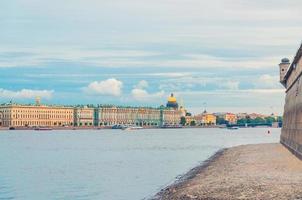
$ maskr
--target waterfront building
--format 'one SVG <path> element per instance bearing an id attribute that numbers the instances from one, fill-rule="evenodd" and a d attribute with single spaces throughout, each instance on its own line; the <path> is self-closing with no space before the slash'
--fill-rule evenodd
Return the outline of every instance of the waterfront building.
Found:
<path id="1" fill-rule="evenodd" d="M 11 103 L 5 104 L 0 106 L 1 125 L 5 127 L 23 127 L 46 126 L 72 126 L 74 122 L 74 111 L 72 107 L 58 106 L 53 106 L 39 105 L 41 104 L 35 105 L 23 105 Z"/>
<path id="2" fill-rule="evenodd" d="M 237 122 L 237 115 L 232 113 L 226 112 L 228 113 L 214 113 L 215 116 L 223 119 L 227 122 L 229 123 L 227 124 L 236 124 Z"/>
<path id="3" fill-rule="evenodd" d="M 223 116 L 224 120 L 225 120 L 230 124 L 236 124 L 237 122 L 237 116 L 235 114 L 231 113 L 225 113 L 224 118 Z"/>
<path id="4" fill-rule="evenodd" d="M 156 108 L 146 107 L 133 107 L 113 106 L 99 106 L 101 107 L 95 109 L 96 115 L 96 120 L 95 125 L 98 126 L 124 125 L 139 126 L 146 126 L 148 127 L 153 126 L 159 126 L 160 124 L 160 109 Z"/>
<path id="5" fill-rule="evenodd" d="M 162 110 L 161 108 L 162 115 L 161 113 L 162 117 L 162 125 L 179 125 L 180 123 L 181 118 L 182 114 L 183 113 L 179 110 L 176 110 L 168 108 L 163 108 Z"/>
<path id="6" fill-rule="evenodd" d="M 36 99 L 36 105 L 5 104 L 0 106 L 0 126 L 9 127 L 23 127 L 46 126 L 53 127 L 58 126 L 72 126 L 83 127 L 123 125 L 132 126 L 157 127 L 167 125 L 180 125 L 181 116 L 185 115 L 185 108 L 178 109 L 178 104 L 176 99 L 172 93 L 168 100 L 167 107 L 163 106 L 158 108 L 146 107 L 107 106 L 107 105 L 94 107 L 93 105 L 87 106 L 73 106 L 75 107 L 42 105 L 39 98 Z"/>
<path id="7" fill-rule="evenodd" d="M 202 116 L 203 116 L 203 121 L 202 119 L 203 125 L 216 125 L 216 123 L 217 117 L 213 114 L 208 113 L 205 111 Z"/>
<path id="8" fill-rule="evenodd" d="M 216 121 L 217 119 L 216 115 L 209 113 L 205 110 L 203 113 L 195 116 L 194 117 L 195 120 L 197 125 L 204 126 L 209 126 L 216 125 Z"/>
<path id="9" fill-rule="evenodd" d="M 74 107 L 74 126 L 82 127 L 83 126 L 94 126 L 94 108 L 92 108 L 85 106 Z"/>
<path id="10" fill-rule="evenodd" d="M 248 113 L 238 113 L 237 116 L 237 120 L 246 119 L 249 117 Z"/>
<path id="11" fill-rule="evenodd" d="M 264 118 L 268 116 L 256 113 L 252 113 L 248 115 L 248 119 L 249 118 L 253 120 L 257 118 L 266 119 Z"/>

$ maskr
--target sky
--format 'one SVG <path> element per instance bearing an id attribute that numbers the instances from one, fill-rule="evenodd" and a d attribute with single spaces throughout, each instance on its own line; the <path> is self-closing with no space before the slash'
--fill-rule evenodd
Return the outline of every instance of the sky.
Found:
<path id="1" fill-rule="evenodd" d="M 1 0 L 0 8 L 0 103 L 9 102 L 32 103 L 37 96 L 41 97 L 43 102 L 47 104 L 104 104 L 154 106 L 164 105 L 170 93 L 174 93 L 180 103 L 193 113 L 199 113 L 206 109 L 210 112 L 253 112 L 282 114 L 283 110 L 285 91 L 279 83 L 279 74 L 278 65 L 283 57 L 287 57 L 292 60 L 302 40 L 301 12 L 302 0 L 151 0 L 51 0 Z"/>

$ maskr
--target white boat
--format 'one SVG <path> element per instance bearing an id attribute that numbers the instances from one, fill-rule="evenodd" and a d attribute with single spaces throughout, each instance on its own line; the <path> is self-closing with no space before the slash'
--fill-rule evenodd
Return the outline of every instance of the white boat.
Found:
<path id="1" fill-rule="evenodd" d="M 233 130 L 238 130 L 240 128 L 238 127 L 229 127 L 226 129 Z"/>
<path id="2" fill-rule="evenodd" d="M 122 129 L 124 130 L 139 130 L 144 128 L 139 126 L 138 126 L 135 126 L 131 127 L 126 127 Z"/>
<path id="3" fill-rule="evenodd" d="M 33 129 L 36 131 L 45 131 L 54 130 L 52 128 L 48 127 L 37 127 Z"/>

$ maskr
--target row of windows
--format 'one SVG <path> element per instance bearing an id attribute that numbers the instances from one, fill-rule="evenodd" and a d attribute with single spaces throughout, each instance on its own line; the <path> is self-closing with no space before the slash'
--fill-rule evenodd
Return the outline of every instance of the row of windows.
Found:
<path id="1" fill-rule="evenodd" d="M 58 126 L 71 125 L 72 127 L 73 123 L 71 122 L 58 122 L 42 121 L 12 121 L 10 125 L 11 126 L 26 126 L 24 127 L 31 126 Z"/>
<path id="2" fill-rule="evenodd" d="M 15 118 L 36 119 L 65 119 L 65 118 L 69 119 L 73 119 L 73 115 L 55 115 L 43 114 L 35 115 L 17 114 L 13 114 L 12 117 Z"/>

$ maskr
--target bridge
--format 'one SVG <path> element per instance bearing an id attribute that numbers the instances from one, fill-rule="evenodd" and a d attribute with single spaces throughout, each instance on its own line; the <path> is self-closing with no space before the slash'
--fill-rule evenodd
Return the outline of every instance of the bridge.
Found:
<path id="1" fill-rule="evenodd" d="M 260 126 L 265 127 L 272 127 L 273 123 L 245 123 L 243 124 L 230 124 L 226 126 L 229 127 L 262 127 Z M 282 123 L 280 122 L 278 122 L 278 127 L 282 127 Z"/>

